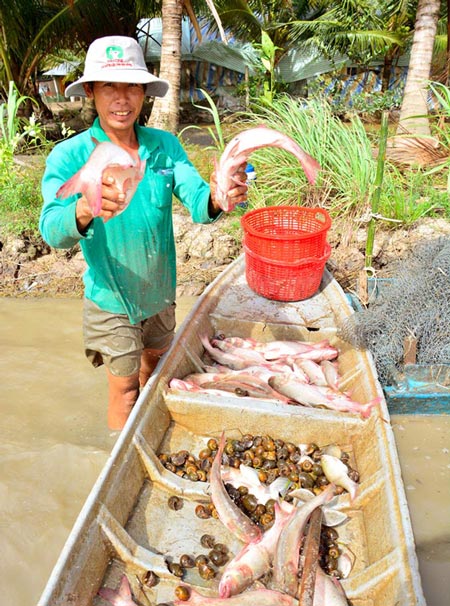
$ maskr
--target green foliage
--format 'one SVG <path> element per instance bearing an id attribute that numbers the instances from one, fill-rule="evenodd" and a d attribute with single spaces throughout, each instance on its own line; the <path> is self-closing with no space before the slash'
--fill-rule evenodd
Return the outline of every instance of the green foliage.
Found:
<path id="1" fill-rule="evenodd" d="M 311 98 L 323 100 L 324 96 L 324 90 L 327 89 L 327 100 L 333 113 L 343 116 L 344 115 L 355 114 L 360 116 L 371 117 L 377 116 L 381 112 L 387 110 L 391 110 L 400 108 L 403 95 L 403 87 L 399 86 L 386 91 L 374 91 L 370 90 L 361 92 L 344 93 L 345 78 L 341 80 L 332 74 L 327 74 L 313 79 L 308 82 L 308 93 Z"/>
<path id="2" fill-rule="evenodd" d="M 263 85 L 263 96 L 266 101 L 271 102 L 273 100 L 276 88 L 275 68 L 276 60 L 276 54 L 277 50 L 282 50 L 281 48 L 275 45 L 266 31 L 262 30 L 261 33 L 261 44 L 254 43 L 253 45 L 258 52 L 265 74 Z"/>
<path id="3" fill-rule="evenodd" d="M 40 191 L 40 183 L 43 171 L 43 162 L 28 168 L 20 168 L 12 161 L 0 164 L 0 221 L 3 233 L 18 235 L 25 233 L 37 234 L 38 230 L 38 224 L 40 212 L 42 205 L 42 197 Z"/>
<path id="4" fill-rule="evenodd" d="M 410 225 L 427 216 L 442 216 L 450 218 L 450 204 L 448 195 L 446 191 L 445 183 L 439 183 L 433 175 L 422 169 L 410 169 L 403 171 L 394 166 L 390 165 L 390 179 L 385 180 L 383 188 L 383 215 L 396 219 L 401 225 Z"/>
<path id="5" fill-rule="evenodd" d="M 447 195 L 450 195 L 450 131 L 448 127 L 448 122 L 450 118 L 450 89 L 442 83 L 436 82 L 431 82 L 429 86 L 431 92 L 434 96 L 438 103 L 438 108 L 432 118 L 432 131 L 434 136 L 438 138 L 441 146 L 447 150 L 446 159 L 438 164 L 427 172 L 428 176 L 437 174 L 446 179 L 446 185 Z"/>
<path id="6" fill-rule="evenodd" d="M 326 206 L 333 217 L 364 224 L 371 218 L 371 203 L 375 188 L 376 162 L 373 152 L 373 143 L 361 119 L 356 115 L 352 116 L 349 122 L 343 122 L 326 102 L 298 100 L 285 96 L 273 101 L 272 105 L 260 104 L 246 119 L 245 128 L 263 123 L 293 138 L 305 151 L 318 160 L 322 168 L 316 186 L 309 185 L 302 170 L 289 154 L 274 148 L 263 148 L 254 153 L 252 161 L 256 168 L 258 179 L 249 196 L 250 207 L 286 204 L 315 205 Z M 377 218 L 388 225 L 409 224 L 426 215 L 437 213 L 447 216 L 449 204 L 428 175 L 423 171 L 411 170 L 401 172 L 392 163 L 386 162 L 383 185 L 380 195 Z"/>
<path id="7" fill-rule="evenodd" d="M 20 113 L 20 107 L 30 98 L 20 95 L 14 83 L 10 81 L 8 98 L 5 103 L 0 104 L 0 223 L 4 232 L 18 235 L 24 232 L 37 232 L 40 209 L 42 205 L 42 198 L 40 192 L 40 183 L 44 166 L 44 157 L 53 144 L 47 140 L 41 126 L 37 121 L 33 113 L 30 118 L 21 118 Z M 33 158 L 30 166 L 25 166 L 15 158 L 18 153 L 25 154 Z M 73 132 L 65 128 L 63 123 L 62 128 L 63 136 L 69 136 Z"/>
<path id="8" fill-rule="evenodd" d="M 9 84 L 9 90 L 7 102 L 0 104 L 0 127 L 1 131 L 0 148 L 0 162 L 12 158 L 14 154 L 24 145 L 29 148 L 36 147 L 42 143 L 45 139 L 40 127 L 33 114 L 29 119 L 21 118 L 19 115 L 20 106 L 28 100 L 33 101 L 28 97 L 19 95 L 17 88 L 12 81 Z"/>
<path id="9" fill-rule="evenodd" d="M 20 153 L 37 153 L 35 152 L 47 153 L 54 144 L 47 140 L 43 127 L 37 120 L 33 112 L 29 118 L 20 116 L 21 106 L 28 102 L 37 107 L 36 101 L 27 96 L 20 95 L 17 88 L 14 83 L 10 81 L 7 101 L 0 104 L 0 163 L 11 161 L 15 154 Z M 63 138 L 71 136 L 74 132 L 62 122 L 61 127 L 61 133 Z"/>
<path id="10" fill-rule="evenodd" d="M 207 111 L 213 116 L 214 128 L 210 127 L 207 130 L 214 142 L 214 146 L 209 146 L 209 149 L 213 149 L 217 151 L 222 152 L 225 146 L 223 131 L 218 109 L 210 95 L 204 89 L 199 89 L 200 91 L 205 97 L 210 107 L 199 106 L 198 104 L 193 103 L 193 106 L 199 109 Z M 189 129 L 202 130 L 201 127 L 194 125 L 189 125 L 180 131 L 178 135 L 180 137 Z"/>

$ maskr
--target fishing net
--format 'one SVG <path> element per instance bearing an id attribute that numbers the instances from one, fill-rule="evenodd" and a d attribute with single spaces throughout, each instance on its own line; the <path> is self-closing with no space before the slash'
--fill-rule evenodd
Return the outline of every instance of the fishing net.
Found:
<path id="1" fill-rule="evenodd" d="M 392 278 L 372 303 L 365 309 L 357 311 L 344 322 L 339 331 L 339 337 L 360 349 L 368 349 L 372 352 L 381 384 L 392 385 L 403 370 L 404 344 L 406 337 L 413 337 L 417 344 L 416 363 L 425 365 L 442 364 L 450 364 L 450 237 L 442 237 L 416 247 L 408 258 L 400 263 Z"/>

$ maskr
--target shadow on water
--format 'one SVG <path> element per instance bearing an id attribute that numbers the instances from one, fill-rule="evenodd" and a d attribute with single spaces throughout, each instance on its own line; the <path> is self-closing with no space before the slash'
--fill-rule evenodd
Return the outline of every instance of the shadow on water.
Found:
<path id="1" fill-rule="evenodd" d="M 73 299 L 0 299 L 2 323 L 0 330 L 0 414 L 0 543 L 3 551 L 0 560 L 1 603 L 27 606 L 37 602 L 66 539 L 115 442 L 117 434 L 111 434 L 106 427 L 106 382 L 103 369 L 94 370 L 85 359 L 82 348 L 81 319 L 82 301 Z M 443 606 L 447 604 L 450 587 L 449 505 L 450 501 L 450 416 L 433 415 L 426 417 L 392 417 L 393 424 L 414 531 L 421 574 L 428 606 Z M 185 297 L 178 302 L 177 315 L 179 323 L 195 301 L 195 297 Z"/>

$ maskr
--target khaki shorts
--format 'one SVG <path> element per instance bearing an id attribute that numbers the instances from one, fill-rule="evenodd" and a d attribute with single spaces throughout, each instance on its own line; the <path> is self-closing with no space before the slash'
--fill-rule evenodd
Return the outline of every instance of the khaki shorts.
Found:
<path id="1" fill-rule="evenodd" d="M 135 325 L 131 324 L 127 315 L 110 313 L 101 309 L 89 299 L 85 298 L 83 310 L 83 332 L 85 351 L 87 357 L 95 368 L 104 364 L 114 376 L 130 376 L 139 372 L 141 361 L 141 355 L 144 348 L 163 350 L 169 348 L 174 335 L 176 323 L 174 303 L 161 312 Z"/>

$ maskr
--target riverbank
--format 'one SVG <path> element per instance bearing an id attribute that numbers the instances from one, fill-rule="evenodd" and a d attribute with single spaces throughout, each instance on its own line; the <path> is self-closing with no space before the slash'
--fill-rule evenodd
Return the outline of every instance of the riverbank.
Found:
<path id="1" fill-rule="evenodd" d="M 2 236 L 0 230 L 0 297 L 60 297 L 81 298 L 83 292 L 82 275 L 86 266 L 83 256 L 78 246 L 68 250 L 52 250 L 39 238 Z M 200 295 L 208 284 L 235 258 L 242 252 L 242 233 L 239 223 L 239 215 L 224 216 L 217 222 L 207 225 L 193 224 L 186 214 L 176 209 L 174 215 L 174 227 L 177 250 L 177 269 L 178 273 L 177 296 L 190 295 Z M 412 254 L 415 248 L 442 236 L 450 237 L 450 222 L 445 219 L 434 219 L 424 218 L 408 228 L 386 229 L 379 228 L 376 232 L 373 255 L 373 273 L 380 278 L 391 277 L 398 269 L 402 261 Z M 331 226 L 328 237 L 331 247 L 331 256 L 326 266 L 345 291 L 356 292 L 358 288 L 358 277 L 365 265 L 366 228 L 337 221 Z"/>

